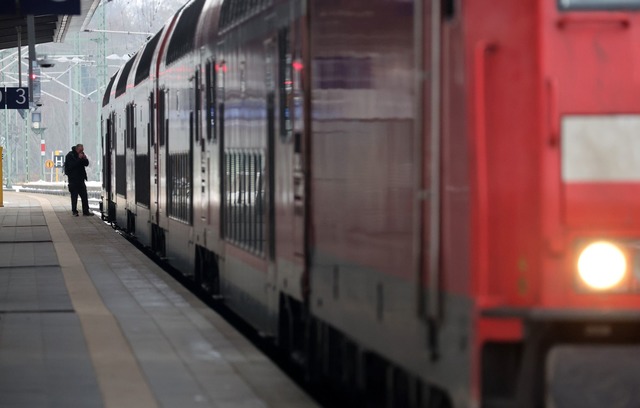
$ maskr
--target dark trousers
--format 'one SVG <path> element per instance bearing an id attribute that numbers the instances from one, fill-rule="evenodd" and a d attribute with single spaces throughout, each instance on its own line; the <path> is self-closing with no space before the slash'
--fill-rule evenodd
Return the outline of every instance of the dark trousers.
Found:
<path id="1" fill-rule="evenodd" d="M 90 212 L 88 201 L 87 189 L 83 180 L 78 182 L 69 182 L 69 189 L 71 196 L 71 204 L 72 212 L 77 212 L 77 199 L 79 194 L 81 200 L 83 213 L 87 213 Z"/>

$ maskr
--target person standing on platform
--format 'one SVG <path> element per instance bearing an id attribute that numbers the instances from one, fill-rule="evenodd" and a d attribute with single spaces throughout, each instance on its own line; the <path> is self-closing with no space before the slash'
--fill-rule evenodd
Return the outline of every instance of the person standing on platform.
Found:
<path id="1" fill-rule="evenodd" d="M 87 191 L 85 181 L 87 178 L 85 167 L 89 165 L 88 159 L 84 152 L 84 148 L 82 143 L 72 147 L 71 151 L 66 156 L 64 166 L 64 171 L 68 178 L 69 188 L 71 196 L 71 206 L 73 216 L 78 216 L 77 205 L 78 194 L 80 196 L 82 204 L 83 215 L 88 216 L 93 215 L 89 208 Z"/>

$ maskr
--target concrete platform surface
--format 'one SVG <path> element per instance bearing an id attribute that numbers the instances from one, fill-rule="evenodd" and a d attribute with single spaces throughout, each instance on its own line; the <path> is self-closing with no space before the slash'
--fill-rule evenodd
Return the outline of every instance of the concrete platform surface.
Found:
<path id="1" fill-rule="evenodd" d="M 210 407 L 233 408 L 274 407 L 315 407 L 315 403 L 267 358 L 217 314 L 202 303 L 106 224 L 98 217 L 72 217 L 67 197 L 4 192 L 4 207 L 0 208 L 0 408 L 83 407 Z"/>

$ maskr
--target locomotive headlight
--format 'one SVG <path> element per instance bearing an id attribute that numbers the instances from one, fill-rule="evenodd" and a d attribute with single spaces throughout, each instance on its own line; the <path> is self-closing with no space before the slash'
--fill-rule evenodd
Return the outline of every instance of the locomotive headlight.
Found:
<path id="1" fill-rule="evenodd" d="M 578 259 L 578 273 L 582 280 L 591 288 L 597 290 L 605 290 L 613 288 L 622 281 L 627 271 L 627 261 L 624 253 L 617 245 L 604 241 L 599 241 L 590 244 L 582 250 Z"/>

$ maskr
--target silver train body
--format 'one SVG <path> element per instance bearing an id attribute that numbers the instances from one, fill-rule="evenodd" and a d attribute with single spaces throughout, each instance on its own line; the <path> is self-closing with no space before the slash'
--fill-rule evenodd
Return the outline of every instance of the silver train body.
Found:
<path id="1" fill-rule="evenodd" d="M 413 221 L 420 204 L 415 200 L 421 169 L 422 121 L 415 78 L 416 50 L 422 47 L 415 30 L 423 16 L 416 16 L 414 2 L 403 0 L 332 1 L 320 0 L 191 0 L 113 77 L 104 96 L 102 114 L 104 157 L 103 215 L 209 291 L 248 322 L 303 362 L 310 378 L 330 381 L 373 402 L 389 406 L 472 406 L 477 397 L 473 389 L 472 348 L 453 340 L 469 336 L 472 308 L 465 296 L 444 296 L 451 318 L 442 321 L 434 336 L 423 305 L 426 290 L 416 259 L 421 249 L 414 244 L 422 228 Z"/>

